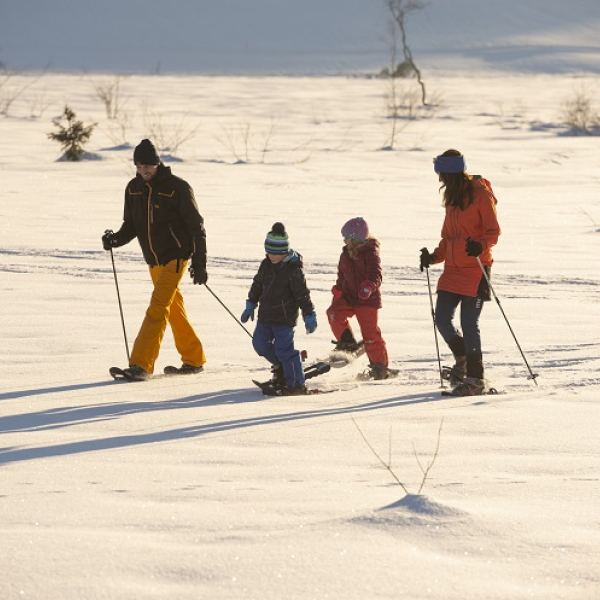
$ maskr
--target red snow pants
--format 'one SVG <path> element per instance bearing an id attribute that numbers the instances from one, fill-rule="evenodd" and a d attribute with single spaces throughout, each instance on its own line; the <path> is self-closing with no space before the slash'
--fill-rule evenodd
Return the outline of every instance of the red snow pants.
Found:
<path id="1" fill-rule="evenodd" d="M 339 340 L 343 332 L 347 329 L 352 330 L 348 321 L 352 316 L 355 316 L 359 325 L 364 343 L 367 356 L 371 363 L 378 363 L 388 367 L 388 358 L 386 344 L 382 336 L 382 333 L 378 325 L 378 308 L 367 306 L 353 306 L 341 297 L 334 300 L 327 310 L 327 314 L 330 326 L 336 340 Z"/>

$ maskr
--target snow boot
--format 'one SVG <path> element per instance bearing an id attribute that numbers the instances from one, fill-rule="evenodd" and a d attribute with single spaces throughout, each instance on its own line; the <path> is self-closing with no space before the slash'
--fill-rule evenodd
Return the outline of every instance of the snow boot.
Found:
<path id="1" fill-rule="evenodd" d="M 483 361 L 481 352 L 475 352 L 467 354 L 466 359 L 466 376 L 469 378 L 484 379 L 484 372 Z"/>
<path id="2" fill-rule="evenodd" d="M 380 363 L 371 363 L 369 366 L 369 370 L 370 378 L 376 380 L 381 380 L 388 379 L 390 375 L 388 368 L 384 365 Z"/>
<path id="3" fill-rule="evenodd" d="M 331 342 L 335 344 L 334 351 L 346 352 L 350 353 L 356 351 L 359 347 L 358 343 L 354 337 L 352 332 L 350 329 L 346 329 L 342 334 L 339 340 Z"/>
<path id="4" fill-rule="evenodd" d="M 179 368 L 172 366 L 168 366 L 164 368 L 164 373 L 170 375 L 183 375 L 198 374 L 204 371 L 202 366 L 196 367 L 186 363 L 183 363 L 181 367 Z"/>
<path id="5" fill-rule="evenodd" d="M 399 370 L 390 368 L 380 363 L 370 363 L 368 368 L 357 376 L 358 381 L 379 380 L 384 380 L 397 377 L 400 372 Z"/>
<path id="6" fill-rule="evenodd" d="M 145 381 L 151 379 L 152 375 L 140 367 L 136 365 L 131 365 L 127 368 L 122 370 L 128 380 L 133 381 Z"/>
<path id="7" fill-rule="evenodd" d="M 451 390 L 450 395 L 455 396 L 476 396 L 485 394 L 485 381 L 482 379 L 470 377 L 466 377 L 463 382 Z"/>
<path id="8" fill-rule="evenodd" d="M 443 367 L 443 375 L 444 379 L 448 380 L 451 387 L 455 387 L 463 383 L 466 373 L 466 365 L 467 361 L 466 356 L 455 356 L 456 363 L 451 367 Z"/>
<path id="9" fill-rule="evenodd" d="M 282 364 L 277 365 L 273 365 L 271 368 L 272 377 L 270 383 L 274 386 L 272 387 L 281 388 L 286 385 L 284 373 Z"/>
<path id="10" fill-rule="evenodd" d="M 452 368 L 444 367 L 443 373 L 443 377 L 450 382 L 451 387 L 454 387 L 463 383 L 466 374 L 467 362 L 465 345 L 463 336 L 459 335 L 447 343 L 453 354 L 455 360 L 455 364 Z"/>

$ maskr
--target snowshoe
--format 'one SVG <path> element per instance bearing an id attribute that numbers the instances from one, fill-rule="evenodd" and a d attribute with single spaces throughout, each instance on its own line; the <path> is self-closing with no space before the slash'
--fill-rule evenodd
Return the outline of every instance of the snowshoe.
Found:
<path id="1" fill-rule="evenodd" d="M 196 367 L 186 363 L 183 363 L 181 367 L 171 366 L 166 366 L 163 372 L 167 375 L 185 375 L 198 374 L 203 372 L 203 366 Z"/>
<path id="2" fill-rule="evenodd" d="M 283 367 L 280 365 L 276 367 L 272 367 L 271 371 L 274 375 L 269 381 L 262 382 L 253 379 L 252 382 L 263 390 L 268 389 L 271 393 L 267 395 L 278 395 L 272 392 L 283 389 L 286 385 L 285 379 L 283 375 Z M 311 379 L 330 371 L 331 367 L 327 362 L 320 361 L 308 366 L 304 370 L 304 375 L 305 379 Z"/>
<path id="3" fill-rule="evenodd" d="M 135 382 L 140 381 L 146 381 L 151 379 L 152 375 L 140 367 L 132 364 L 129 368 L 123 369 L 116 367 L 111 367 L 109 371 L 114 380 L 122 380 Z"/>
<path id="4" fill-rule="evenodd" d="M 331 366 L 328 362 L 320 361 L 308 366 L 304 369 L 304 373 L 305 379 L 311 379 L 318 376 L 326 373 L 331 370 Z"/>
<path id="5" fill-rule="evenodd" d="M 324 392 L 315 388 L 308 388 L 304 385 L 294 386 L 273 387 L 275 386 L 264 385 L 261 388 L 264 395 L 271 396 L 295 396 L 319 394 Z"/>
<path id="6" fill-rule="evenodd" d="M 491 394 L 496 394 L 498 393 L 496 389 L 492 387 L 486 387 L 485 380 L 471 377 L 466 377 L 464 382 L 450 390 L 446 390 L 442 392 L 442 395 L 447 396 L 457 396 L 461 397 L 466 396 L 475 396 Z"/>
<path id="7" fill-rule="evenodd" d="M 336 348 L 330 352 L 327 362 L 334 368 L 339 368 L 344 367 L 353 362 L 365 353 L 365 348 L 362 340 L 358 342 L 354 348 L 345 350 Z"/>

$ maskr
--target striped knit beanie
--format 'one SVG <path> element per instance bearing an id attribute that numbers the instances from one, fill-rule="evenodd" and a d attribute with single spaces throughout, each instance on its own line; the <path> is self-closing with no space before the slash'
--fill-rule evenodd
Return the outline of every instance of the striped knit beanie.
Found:
<path id="1" fill-rule="evenodd" d="M 267 234 L 264 245 L 266 253 L 276 255 L 287 254 L 289 250 L 289 238 L 284 226 L 281 222 L 277 222 L 272 225 L 271 231 Z"/>
<path id="2" fill-rule="evenodd" d="M 367 222 L 361 217 L 355 217 L 345 223 L 341 230 L 341 233 L 344 238 L 348 238 L 362 242 L 366 241 L 369 237 L 369 230 Z"/>

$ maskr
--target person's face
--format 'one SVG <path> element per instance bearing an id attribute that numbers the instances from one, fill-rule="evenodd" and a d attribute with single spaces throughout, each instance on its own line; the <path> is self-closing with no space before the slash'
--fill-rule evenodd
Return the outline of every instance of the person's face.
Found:
<path id="1" fill-rule="evenodd" d="M 153 179 L 158 169 L 158 165 L 154 165 L 136 164 L 136 170 L 139 175 L 147 182 Z"/>
<path id="2" fill-rule="evenodd" d="M 267 253 L 267 255 L 272 264 L 278 264 L 284 260 L 285 256 L 286 255 L 278 254 L 273 254 Z"/>
<path id="3" fill-rule="evenodd" d="M 343 237 L 345 246 L 349 248 L 352 244 L 352 239 L 347 237 Z"/>

